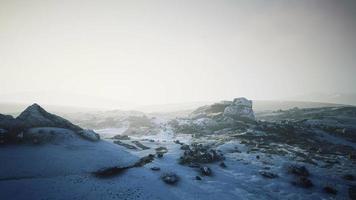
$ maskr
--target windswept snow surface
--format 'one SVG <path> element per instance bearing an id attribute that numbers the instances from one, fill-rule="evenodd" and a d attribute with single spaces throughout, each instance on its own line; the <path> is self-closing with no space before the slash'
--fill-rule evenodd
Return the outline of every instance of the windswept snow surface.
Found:
<path id="1" fill-rule="evenodd" d="M 300 200 L 305 199 L 347 199 L 347 187 L 338 175 L 329 172 L 335 169 L 320 168 L 304 163 L 312 174 L 310 178 L 316 186 L 309 189 L 292 186 L 291 181 L 295 180 L 293 176 L 287 173 L 285 168 L 287 164 L 296 163 L 292 158 L 267 155 L 260 153 L 247 153 L 244 145 L 237 141 L 231 141 L 218 147 L 225 155 L 227 168 L 221 168 L 217 163 L 207 164 L 213 172 L 212 176 L 202 176 L 197 169 L 178 164 L 178 160 L 183 152 L 174 141 L 178 139 L 188 145 L 193 139 L 186 135 L 174 135 L 170 129 L 165 126 L 157 135 L 130 137 L 134 140 L 138 140 L 144 145 L 151 148 L 146 150 L 130 150 L 112 143 L 111 140 L 102 140 L 98 142 L 87 141 L 68 131 L 69 136 L 47 144 L 31 145 L 6 145 L 0 146 L 0 157 L 2 161 L 0 167 L 0 199 L 30 200 L 49 199 L 62 200 L 73 199 L 98 200 L 116 199 L 147 200 L 151 199 L 189 200 L 195 200 L 199 199 L 208 200 L 239 200 L 249 199 L 253 200 L 288 199 Z M 107 167 L 122 166 L 129 166 L 140 158 L 149 154 L 154 154 L 157 147 L 168 147 L 168 153 L 164 154 L 163 158 L 158 158 L 143 167 L 129 169 L 122 174 L 108 178 L 102 179 L 93 176 L 91 172 Z M 175 172 L 180 178 L 178 184 L 173 186 L 165 184 L 160 178 L 162 174 L 167 172 Z M 322 187 L 326 184 L 330 184 L 339 191 L 336 197 L 323 193 Z M 280 177 L 273 179 L 266 179 L 259 174 L 259 170 L 265 170 L 275 173 Z M 119 131 L 114 129 L 106 129 L 98 132 L 105 135 L 113 135 Z M 150 167 L 160 167 L 161 171 L 152 171 Z M 202 177 L 202 181 L 194 179 L 198 175 Z M 255 158 L 259 155 L 260 159 Z"/>
<path id="2" fill-rule="evenodd" d="M 146 165 L 141 169 L 130 170 L 130 173 L 142 171 L 145 177 L 150 177 L 153 182 L 162 186 L 156 192 L 172 195 L 169 199 L 194 200 L 199 199 L 210 200 L 253 199 L 251 200 L 290 199 L 295 199 L 299 200 L 306 199 L 348 199 L 347 188 L 340 176 L 335 175 L 334 169 L 327 169 L 318 167 L 304 163 L 299 163 L 306 166 L 312 174 L 310 178 L 313 182 L 315 186 L 309 189 L 299 188 L 290 183 L 296 179 L 293 175 L 287 173 L 287 165 L 294 164 L 298 164 L 293 158 L 286 156 L 273 156 L 260 153 L 247 153 L 245 146 L 238 141 L 230 141 L 217 148 L 223 152 L 226 157 L 225 162 L 228 168 L 220 168 L 219 163 L 207 164 L 206 166 L 210 167 L 213 173 L 213 176 L 202 176 L 198 169 L 178 164 L 178 159 L 182 154 L 181 145 L 172 142 L 177 139 L 187 144 L 191 143 L 191 138 L 186 135 L 175 135 L 169 130 L 158 133 L 157 137 L 151 136 L 130 137 L 134 140 L 138 140 L 146 146 L 151 148 L 147 150 L 127 150 L 139 157 L 155 153 L 155 148 L 160 147 L 164 147 L 168 148 L 168 153 L 164 154 L 163 158 L 156 158 L 153 162 Z M 176 186 L 161 185 L 159 178 L 162 173 L 173 172 L 180 176 L 180 180 Z M 335 187 L 338 191 L 338 196 L 331 196 L 323 191 L 323 187 L 327 185 Z M 273 172 L 280 177 L 273 179 L 263 178 L 259 173 L 261 170 Z M 161 171 L 144 171 L 152 167 L 160 167 Z M 150 183 L 143 183 L 148 180 L 142 179 L 135 184 L 152 184 Z M 198 175 L 202 177 L 202 181 L 194 179 Z M 146 140 L 156 138 L 154 142 Z M 236 149 L 242 152 L 237 153 Z M 255 157 L 260 156 L 259 160 Z"/>

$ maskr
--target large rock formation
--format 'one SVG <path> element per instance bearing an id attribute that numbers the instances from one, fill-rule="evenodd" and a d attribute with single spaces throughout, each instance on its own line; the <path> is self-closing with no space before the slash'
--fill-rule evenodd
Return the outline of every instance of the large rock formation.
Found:
<path id="1" fill-rule="evenodd" d="M 248 120 L 255 120 L 255 117 L 254 112 L 252 108 L 252 101 L 242 97 L 243 98 L 236 98 L 232 101 L 224 101 L 210 105 L 204 106 L 197 109 L 193 112 L 191 113 L 190 117 L 194 119 L 209 118 L 218 118 L 225 117 L 225 122 L 227 117 L 228 118 L 236 120 L 243 120 L 241 121 Z"/>
<path id="2" fill-rule="evenodd" d="M 42 107 L 37 104 L 33 104 L 25 109 L 16 119 L 17 119 L 24 122 L 26 127 L 26 128 L 41 127 L 50 127 L 63 128 L 75 131 L 80 131 L 83 129 L 73 124 L 67 120 L 63 118 L 53 114 L 49 113 L 42 108 Z"/>
<path id="3" fill-rule="evenodd" d="M 255 117 L 254 112 L 252 108 L 252 101 L 245 98 L 235 98 L 233 102 L 228 106 L 224 109 L 223 116 L 232 118 L 238 120 L 255 120 Z"/>
<path id="4" fill-rule="evenodd" d="M 0 143 L 7 143 L 27 141 L 31 141 L 35 143 L 53 140 L 55 138 L 62 138 L 66 135 L 76 134 L 88 140 L 93 141 L 97 141 L 101 139 L 98 134 L 91 130 L 84 130 L 80 127 L 63 118 L 53 114 L 49 113 L 37 104 L 33 104 L 25 109 L 17 118 L 13 118 L 12 116 L 8 115 L 0 115 Z"/>

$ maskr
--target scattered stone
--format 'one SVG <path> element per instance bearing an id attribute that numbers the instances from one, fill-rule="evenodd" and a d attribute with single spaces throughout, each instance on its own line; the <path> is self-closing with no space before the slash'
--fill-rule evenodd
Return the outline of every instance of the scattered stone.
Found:
<path id="1" fill-rule="evenodd" d="M 116 135 L 111 139 L 124 140 L 130 140 L 130 137 L 127 135 Z"/>
<path id="2" fill-rule="evenodd" d="M 153 142 L 152 143 L 156 141 L 152 139 L 150 139 L 149 142 Z"/>
<path id="3" fill-rule="evenodd" d="M 188 146 L 187 150 L 184 150 L 183 156 L 180 157 L 179 162 L 181 164 L 186 164 L 188 165 L 194 163 L 210 163 L 223 160 L 224 159 L 223 155 L 219 152 L 206 146 L 204 146 L 201 144 L 193 144 L 189 146 Z"/>
<path id="4" fill-rule="evenodd" d="M 260 156 L 258 155 L 257 154 L 256 159 L 260 159 Z"/>
<path id="5" fill-rule="evenodd" d="M 343 176 L 343 179 L 350 181 L 354 181 L 355 179 L 355 177 L 351 174 L 347 174 Z"/>
<path id="6" fill-rule="evenodd" d="M 225 163 L 223 162 L 222 161 L 219 165 L 220 167 L 225 168 L 227 167 Z"/>
<path id="7" fill-rule="evenodd" d="M 158 158 L 162 158 L 163 157 L 163 153 L 158 153 L 156 154 Z"/>
<path id="8" fill-rule="evenodd" d="M 261 175 L 266 178 L 270 178 L 271 179 L 280 177 L 278 175 L 271 172 L 265 171 L 261 171 L 259 172 L 260 174 Z"/>
<path id="9" fill-rule="evenodd" d="M 300 177 L 298 177 L 297 180 L 292 182 L 293 185 L 299 186 L 305 188 L 309 188 L 313 187 L 313 184 L 311 180 L 306 177 L 302 176 Z"/>
<path id="10" fill-rule="evenodd" d="M 351 200 L 355 200 L 356 198 L 356 186 L 354 185 L 352 186 L 350 186 L 348 190 L 349 196 Z"/>
<path id="11" fill-rule="evenodd" d="M 137 163 L 136 162 L 134 166 L 137 167 L 141 167 L 147 164 L 147 163 L 151 163 L 154 159 L 154 155 L 152 154 L 147 155 L 149 156 L 142 157 Z"/>
<path id="12" fill-rule="evenodd" d="M 135 144 L 135 145 L 143 150 L 145 150 L 150 149 L 150 148 L 144 145 L 138 141 L 133 141 L 131 142 Z"/>
<path id="13" fill-rule="evenodd" d="M 98 177 L 99 178 L 108 178 L 114 176 L 115 176 L 122 173 L 128 169 L 132 167 L 133 166 L 129 166 L 127 167 L 113 167 L 101 169 L 95 172 L 93 172 L 94 176 Z"/>
<path id="14" fill-rule="evenodd" d="M 211 169 L 209 167 L 203 166 L 205 167 L 201 167 L 200 170 L 202 175 L 206 176 L 210 176 L 212 173 Z"/>
<path id="15" fill-rule="evenodd" d="M 179 180 L 179 177 L 174 173 L 165 173 L 167 174 L 163 174 L 161 177 L 162 180 L 166 183 L 171 185 L 175 185 Z"/>
<path id="16" fill-rule="evenodd" d="M 325 186 L 323 189 L 324 192 L 335 195 L 337 194 L 337 190 L 334 188 L 330 186 Z"/>
<path id="17" fill-rule="evenodd" d="M 180 140 L 175 140 L 174 143 L 176 144 L 183 145 L 185 144 L 179 141 Z"/>
<path id="18" fill-rule="evenodd" d="M 114 143 L 125 147 L 125 148 L 133 150 L 137 150 L 137 147 L 134 146 L 120 141 L 121 140 L 116 140 L 118 141 L 114 141 Z"/>
<path id="19" fill-rule="evenodd" d="M 271 168 L 271 167 L 266 166 L 268 167 L 263 167 L 263 169 L 268 170 L 272 169 Z"/>
<path id="20" fill-rule="evenodd" d="M 188 165 L 189 167 L 194 168 L 200 168 L 201 167 L 200 164 L 196 163 L 192 163 Z"/>
<path id="21" fill-rule="evenodd" d="M 195 179 L 197 180 L 201 180 L 203 179 L 199 176 L 196 176 Z"/>
<path id="22" fill-rule="evenodd" d="M 165 147 L 159 147 L 155 149 L 156 153 L 158 154 L 159 153 L 164 154 L 168 152 L 168 149 Z"/>
<path id="23" fill-rule="evenodd" d="M 150 169 L 153 171 L 159 171 L 161 169 L 158 167 L 151 167 Z"/>
<path id="24" fill-rule="evenodd" d="M 79 135 L 85 139 L 92 141 L 99 141 L 100 139 L 100 135 L 96 133 L 92 130 L 87 129 L 85 130 L 81 130 L 77 132 Z"/>
<path id="25" fill-rule="evenodd" d="M 129 166 L 124 167 L 120 167 L 116 166 L 117 167 L 112 167 L 101 169 L 92 173 L 95 176 L 99 178 L 106 178 L 114 176 L 122 173 L 128 169 L 136 167 L 141 167 L 153 161 L 154 159 L 154 155 L 150 154 L 147 156 L 143 157 L 138 161 L 134 164 Z"/>
<path id="26" fill-rule="evenodd" d="M 288 168 L 288 172 L 295 175 L 303 177 L 308 177 L 310 174 L 306 167 L 305 166 L 291 165 Z"/>
<path id="27" fill-rule="evenodd" d="M 189 150 L 190 149 L 189 145 L 188 145 L 185 144 L 181 146 L 180 149 L 183 150 Z"/>

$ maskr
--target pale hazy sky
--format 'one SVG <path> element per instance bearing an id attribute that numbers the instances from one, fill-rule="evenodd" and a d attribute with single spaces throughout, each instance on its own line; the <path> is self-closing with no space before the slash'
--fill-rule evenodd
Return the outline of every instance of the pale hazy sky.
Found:
<path id="1" fill-rule="evenodd" d="M 227 99 L 239 96 L 244 96 L 254 99 L 275 99 L 316 92 L 339 93 L 355 92 L 356 78 L 356 1 L 332 0 L 230 0 L 175 1 L 167 0 L 158 1 L 152 0 L 143 1 L 93 0 L 78 1 L 74 0 L 0 0 L 0 94 L 12 95 L 26 99 L 26 94 L 53 94 L 59 100 L 68 94 L 84 95 L 139 104 L 150 104 Z"/>

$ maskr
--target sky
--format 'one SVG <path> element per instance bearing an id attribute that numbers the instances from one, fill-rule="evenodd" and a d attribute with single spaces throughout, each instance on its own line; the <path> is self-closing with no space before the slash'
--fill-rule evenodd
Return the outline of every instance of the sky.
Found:
<path id="1" fill-rule="evenodd" d="M 252 99 L 280 99 L 310 93 L 355 93 L 356 77 L 356 1 L 336 0 L 200 0 L 148 0 L 144 1 L 130 0 L 125 1 L 113 0 L 41 0 L 0 0 L 0 93 L 1 101 L 20 101 L 28 103 L 35 100 L 39 103 L 90 105 L 94 106 L 109 102 L 115 104 L 115 102 L 139 105 L 162 104 L 199 101 L 212 101 L 243 96 Z"/>

